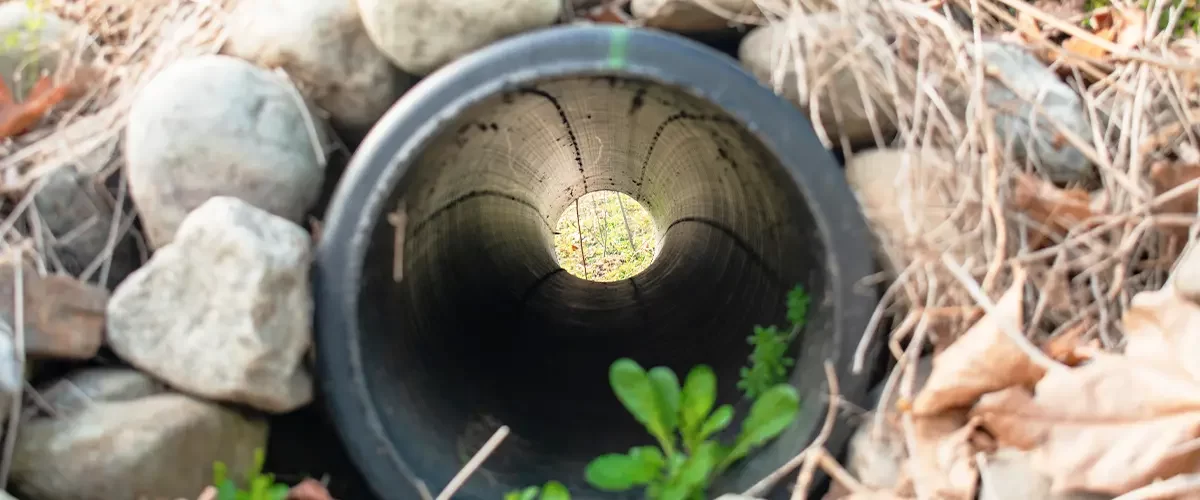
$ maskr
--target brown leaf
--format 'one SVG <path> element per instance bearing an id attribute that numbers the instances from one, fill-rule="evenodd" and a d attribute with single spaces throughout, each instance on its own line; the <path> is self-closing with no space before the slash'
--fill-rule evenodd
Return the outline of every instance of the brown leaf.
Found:
<path id="1" fill-rule="evenodd" d="M 1031 246 L 1037 248 L 1047 241 L 1049 235 L 1063 236 L 1071 229 L 1086 222 L 1096 215 L 1090 193 L 1080 188 L 1065 189 L 1059 188 L 1040 178 L 1028 173 L 1018 173 L 1015 178 L 1013 197 L 1014 205 L 1042 227 L 1033 229 L 1036 238 L 1031 238 Z"/>
<path id="2" fill-rule="evenodd" d="M 70 88 L 63 86 L 53 86 L 48 76 L 44 76 L 36 82 L 27 99 L 21 103 L 13 102 L 11 91 L 1 80 L 0 103 L 0 139 L 16 136 L 26 131 L 40 120 L 53 106 L 66 98 L 70 92 Z"/>
<path id="3" fill-rule="evenodd" d="M 1101 59 L 1108 55 L 1109 51 L 1105 48 L 1095 44 L 1085 39 L 1073 36 L 1065 40 L 1061 45 L 1065 51 L 1075 54 L 1096 59 Z M 1115 28 L 1110 27 L 1097 31 L 1094 35 L 1106 41 L 1113 42 L 1118 34 Z"/>
<path id="4" fill-rule="evenodd" d="M 311 478 L 306 478 L 299 483 L 291 488 L 288 493 L 287 500 L 334 500 L 324 485 L 320 482 Z"/>
<path id="5" fill-rule="evenodd" d="M 978 427 L 978 422 L 968 420 L 964 411 L 951 411 L 937 416 L 927 417 L 913 417 L 914 455 L 909 462 L 913 483 L 923 491 L 931 493 L 934 499 L 974 499 L 978 476 L 973 457 L 974 451 L 969 439 Z"/>
<path id="6" fill-rule="evenodd" d="M 1119 47 L 1127 49 L 1131 49 L 1141 44 L 1145 35 L 1147 20 L 1146 12 L 1138 8 L 1115 8 L 1114 13 L 1114 27 L 1116 31 L 1115 37 L 1112 41 Z"/>
<path id="7" fill-rule="evenodd" d="M 1043 376 L 1044 370 L 1032 361 L 1001 329 L 1004 323 L 1018 331 L 1022 331 L 1024 273 L 1019 273 L 1011 287 L 997 302 L 992 314 L 986 315 L 944 351 L 934 358 L 932 374 L 913 402 L 913 414 L 920 416 L 935 415 L 948 409 L 970 407 L 981 395 L 1015 385 L 1032 385 Z"/>
<path id="8" fill-rule="evenodd" d="M 1078 368 L 1051 371 L 1038 383 L 1033 393 L 1016 387 L 983 397 L 973 412 L 1002 444 L 1031 449 L 1034 466 L 1051 477 L 1055 492 L 1082 490 L 1118 495 L 1160 479 L 1200 468 L 1200 450 L 1190 444 L 1200 436 L 1200 368 L 1195 361 L 1200 355 L 1200 307 L 1175 293 L 1170 286 L 1160 291 L 1139 293 L 1123 319 L 1127 340 L 1125 356 L 1102 353 Z"/>
<path id="9" fill-rule="evenodd" d="M 1160 161 L 1154 163 L 1150 169 L 1149 177 L 1156 195 L 1161 195 L 1196 179 L 1200 178 L 1200 165 L 1179 164 Z M 1197 204 L 1196 189 L 1193 188 L 1179 196 L 1160 205 L 1157 213 L 1176 214 L 1195 214 L 1197 210 Z"/>
<path id="10" fill-rule="evenodd" d="M 1077 366 L 1091 358 L 1084 349 L 1083 335 L 1087 332 L 1091 325 L 1086 322 L 1081 322 L 1046 342 L 1042 347 L 1044 352 L 1053 359 L 1068 366 Z"/>

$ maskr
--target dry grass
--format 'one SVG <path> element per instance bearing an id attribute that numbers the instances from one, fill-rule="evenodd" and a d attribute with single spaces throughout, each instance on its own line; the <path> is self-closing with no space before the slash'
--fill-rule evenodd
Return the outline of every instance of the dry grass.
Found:
<path id="1" fill-rule="evenodd" d="M 639 203 L 626 194 L 609 191 L 599 191 L 587 194 L 568 206 L 558 222 L 554 239 L 556 256 L 560 265 L 574 276 L 601 282 L 609 282 L 627 279 L 639 273 L 649 266 L 655 256 L 656 234 L 654 223 L 649 214 Z"/>
<path id="2" fill-rule="evenodd" d="M 896 140 L 877 145 L 950 158 L 949 169 L 904 176 L 896 187 L 905 227 L 875 227 L 884 259 L 893 269 L 878 281 L 890 284 L 863 338 L 853 368 L 863 370 L 868 345 L 884 341 L 900 364 L 888 379 L 885 400 L 912 401 L 916 360 L 924 351 L 942 349 L 985 312 L 1019 272 L 1028 274 L 1025 332 L 1011 332 L 1025 348 L 1074 328 L 1086 328 L 1085 339 L 1098 339 L 1106 349 L 1120 350 L 1122 342 L 1120 319 L 1136 292 L 1161 288 L 1197 223 L 1195 200 L 1200 178 L 1185 174 L 1167 183 L 1155 174 L 1200 162 L 1196 112 L 1200 111 L 1196 37 L 1178 40 L 1152 22 L 1137 45 L 1119 45 L 1022 0 L 860 0 L 810 1 L 756 0 L 765 17 L 740 21 L 784 24 L 791 34 L 775 74 L 794 68 L 801 75 L 798 93 L 809 101 L 813 117 L 824 93 L 849 92 L 863 99 L 867 109 L 879 109 L 900 130 Z M 980 42 L 1015 30 L 1021 21 L 1034 20 L 1042 29 L 1025 36 L 1025 43 L 1049 61 L 1083 97 L 1092 126 L 1091 134 L 1082 138 L 1059 126 L 1057 139 L 1077 147 L 1098 168 L 1097 184 L 1073 190 L 1084 194 L 1083 217 L 1053 231 L 1022 196 L 1018 181 L 1032 178 L 1057 193 L 1064 192 L 1040 180 L 1032 163 L 1015 157 L 992 129 L 992 110 L 982 96 L 986 80 L 1007 86 L 982 57 Z M 832 9 L 857 28 L 857 35 L 843 40 L 805 36 L 805 17 Z M 838 55 L 842 67 L 855 72 L 858 89 L 825 87 L 829 74 L 805 74 L 812 69 L 803 64 L 826 51 Z M 953 215 L 936 227 L 921 227 L 918 200 L 936 199 L 948 192 L 958 204 L 948 209 Z M 1071 36 L 1101 49 L 1103 58 L 1060 51 L 1061 36 Z M 969 12 L 976 22 L 969 30 L 956 25 L 948 10 L 952 5 Z M 1182 16 L 1165 2 L 1150 2 L 1149 18 Z M 880 327 L 891 332 L 889 339 L 875 335 Z M 832 145 L 821 124 L 818 133 Z M 1021 96 L 1033 103 L 1037 96 Z"/>
<path id="3" fill-rule="evenodd" d="M 132 98 L 144 84 L 167 64 L 182 57 L 216 52 L 225 39 L 219 20 L 223 14 L 219 1 L 137 0 L 38 0 L 46 3 L 46 10 L 80 26 L 72 38 L 73 43 L 39 57 L 58 60 L 54 80 L 61 83 L 84 80 L 83 93 L 76 99 L 59 107 L 34 130 L 15 139 L 0 142 L 0 191 L 7 199 L 0 211 L 6 217 L 0 224 L 0 244 L 5 247 L 29 240 L 33 244 L 40 271 L 58 271 L 53 251 L 54 236 L 43 230 L 31 201 L 49 172 L 71 165 L 100 184 L 118 171 L 123 163 L 118 144 Z M 118 238 L 132 230 L 135 215 L 122 211 L 127 193 L 122 181 L 116 199 L 109 200 L 115 211 L 107 252 L 89 266 L 83 279 L 104 274 Z"/>

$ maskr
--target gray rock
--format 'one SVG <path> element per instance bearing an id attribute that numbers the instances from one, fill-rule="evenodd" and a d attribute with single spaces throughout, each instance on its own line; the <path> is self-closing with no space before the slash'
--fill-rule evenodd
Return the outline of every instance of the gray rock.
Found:
<path id="1" fill-rule="evenodd" d="M 1084 182 L 1093 176 L 1092 165 L 1079 150 L 1063 140 L 1056 140 L 1057 128 L 1044 117 L 1035 114 L 1034 106 L 1024 99 L 1036 101 L 1049 117 L 1086 141 L 1091 141 L 1091 131 L 1081 97 L 1040 61 L 1021 46 L 997 41 L 986 41 L 981 47 L 985 61 L 995 67 L 1005 83 L 991 82 L 985 88 L 985 98 L 995 114 L 995 127 L 1002 145 L 1012 144 L 1014 153 L 1030 158 L 1039 169 L 1055 182 Z"/>
<path id="2" fill-rule="evenodd" d="M 267 422 L 218 405 L 176 393 L 157 393 L 151 380 L 130 370 L 87 371 L 68 376 L 76 391 L 47 391 L 55 416 L 40 415 L 23 422 L 16 443 L 12 472 L 13 488 L 20 496 L 41 500 L 109 500 L 119 498 L 194 498 L 210 481 L 213 462 L 224 461 L 235 478 L 253 464 L 255 448 L 266 448 Z"/>
<path id="3" fill-rule="evenodd" d="M 415 75 L 425 75 L 469 52 L 481 48 L 494 41 L 537 28 L 552 25 L 558 18 L 563 4 L 562 0 L 513 0 L 491 1 L 465 0 L 357 0 L 363 23 L 373 43 L 400 68 Z"/>
<path id="4" fill-rule="evenodd" d="M 65 272 L 77 277 L 100 258 L 104 258 L 114 221 L 114 208 L 111 197 L 106 196 L 105 187 L 88 176 L 80 174 L 73 166 L 65 165 L 46 175 L 42 188 L 34 195 L 34 203 L 45 229 L 54 236 L 55 241 L 52 247 L 55 256 Z M 108 274 L 104 282 L 100 283 L 101 274 L 99 266 L 89 277 L 89 282 L 98 283 L 111 290 L 141 264 L 136 242 L 126 234 L 118 232 L 113 242 Z"/>
<path id="5" fill-rule="evenodd" d="M 53 409 L 56 416 L 74 415 L 84 411 L 93 404 L 132 401 L 146 397 L 167 392 L 167 386 L 148 375 L 132 369 L 117 367 L 96 367 L 78 370 L 44 388 L 39 388 L 39 393 L 44 401 Z"/>
<path id="6" fill-rule="evenodd" d="M 57 67 L 64 52 L 74 49 L 86 34 L 74 24 L 63 20 L 46 9 L 34 10 L 24 1 L 0 2 L 0 79 L 19 97 L 24 97 L 41 71 L 53 72 Z M 14 82 L 14 75 L 20 75 L 20 89 Z"/>
<path id="7" fill-rule="evenodd" d="M 893 106 L 890 99 L 872 99 L 874 114 L 869 114 L 860 93 L 857 78 L 851 69 L 846 68 L 833 72 L 834 66 L 846 56 L 845 47 L 853 46 L 863 36 L 858 24 L 868 18 L 848 18 L 840 14 L 821 13 L 806 17 L 804 26 L 796 31 L 802 36 L 813 37 L 813 49 L 803 57 L 811 90 L 818 76 L 823 78 L 831 74 L 830 81 L 819 92 L 820 124 L 833 141 L 844 135 L 852 144 L 866 144 L 875 143 L 869 117 L 873 115 L 885 138 L 896 131 L 887 111 Z M 742 40 L 738 54 L 743 66 L 767 87 L 773 88 L 773 72 L 785 43 L 789 41 L 786 23 L 774 23 L 754 29 Z M 783 73 L 783 81 L 780 95 L 792 102 L 812 118 L 807 99 L 802 101 L 798 88 L 797 74 L 791 63 Z M 843 122 L 840 128 L 836 121 L 835 108 L 840 112 Z M 863 82 L 870 93 L 870 82 Z M 877 33 L 882 36 L 882 26 Z"/>
<path id="8" fill-rule="evenodd" d="M 267 68 L 284 68 L 307 97 L 329 114 L 332 122 L 341 128 L 368 129 L 413 81 L 394 68 L 386 56 L 375 47 L 366 34 L 355 3 L 351 1 L 332 2 L 325 0 L 245 0 L 237 3 L 226 22 L 230 36 L 223 49 L 224 53 L 245 59 Z"/>
<path id="9" fill-rule="evenodd" d="M 309 288 L 310 236 L 300 227 L 233 197 L 216 196 L 197 208 L 183 222 L 174 241 L 157 252 L 145 266 L 135 272 L 115 290 L 107 309 L 109 343 L 114 352 L 131 364 L 163 380 L 176 389 L 210 399 L 246 404 L 270 412 L 284 413 L 308 403 L 312 397 L 312 380 L 302 363 L 311 343 L 311 317 L 313 306 Z"/>
<path id="10" fill-rule="evenodd" d="M 307 105 L 294 87 L 279 76 L 234 57 L 208 55 L 177 61 L 154 77 L 133 100 L 126 130 L 126 170 L 132 198 L 142 219 L 151 246 L 158 248 L 169 242 L 186 214 L 213 196 L 234 196 L 266 211 L 298 222 L 318 199 L 323 180 L 328 137 L 324 135 L 325 125 L 311 112 L 312 123 L 306 117 Z M 314 131 L 322 147 L 316 148 L 312 138 Z"/>

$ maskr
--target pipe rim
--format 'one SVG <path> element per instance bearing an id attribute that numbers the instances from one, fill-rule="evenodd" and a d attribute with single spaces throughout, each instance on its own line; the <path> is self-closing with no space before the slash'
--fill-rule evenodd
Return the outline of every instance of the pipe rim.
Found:
<path id="1" fill-rule="evenodd" d="M 362 269 L 374 221 L 386 215 L 385 201 L 423 150 L 460 111 L 503 91 L 553 77 L 602 76 L 642 79 L 676 87 L 720 107 L 760 140 L 763 147 L 777 157 L 800 191 L 827 250 L 825 271 L 831 284 L 825 299 L 834 301 L 836 331 L 824 338 L 823 357 L 833 361 L 844 401 L 865 403 L 870 374 L 851 375 L 849 363 L 876 303 L 876 292 L 859 282 L 875 272 L 868 227 L 838 165 L 817 138 L 807 117 L 791 104 L 781 99 L 726 55 L 675 34 L 612 25 L 572 25 L 546 28 L 509 38 L 462 57 L 425 78 L 405 94 L 377 122 L 354 153 L 332 196 L 316 250 L 313 274 L 315 306 L 314 335 L 317 352 L 315 366 L 321 396 L 335 428 L 356 467 L 379 498 L 412 498 L 420 478 L 389 439 L 367 385 L 360 350 L 360 332 L 357 316 Z M 815 422 L 804 422 L 808 442 L 817 435 L 827 405 L 823 400 L 819 405 L 804 404 L 801 412 L 821 415 Z M 829 440 L 837 451 L 848 436 L 842 428 Z M 444 485 L 425 484 L 434 493 Z M 808 156 L 807 161 L 782 160 Z M 796 443 L 795 453 L 808 443 Z"/>

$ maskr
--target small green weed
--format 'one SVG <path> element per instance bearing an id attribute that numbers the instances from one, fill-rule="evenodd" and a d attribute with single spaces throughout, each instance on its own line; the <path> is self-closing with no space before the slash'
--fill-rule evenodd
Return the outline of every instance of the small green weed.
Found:
<path id="1" fill-rule="evenodd" d="M 510 492 L 504 496 L 504 500 L 570 500 L 570 494 L 566 487 L 561 483 L 557 481 L 548 481 L 545 485 L 539 488 L 538 486 L 530 486 L 523 489 Z"/>
<path id="2" fill-rule="evenodd" d="M 799 396 L 790 385 L 779 385 L 763 393 L 753 404 L 733 445 L 727 446 L 709 438 L 730 425 L 734 416 L 732 405 L 722 405 L 714 410 L 717 383 L 713 370 L 701 364 L 691 370 L 681 388 L 675 373 L 667 367 L 654 367 L 648 372 L 632 359 L 622 358 L 613 363 L 610 370 L 610 383 L 619 400 L 656 440 L 659 446 L 639 446 L 626 453 L 607 454 L 593 460 L 585 470 L 586 480 L 595 488 L 606 491 L 622 491 L 645 486 L 646 497 L 655 500 L 703 500 L 711 482 L 731 465 L 779 434 L 792 423 L 799 409 Z"/>
<path id="3" fill-rule="evenodd" d="M 213 484 L 217 489 L 217 500 L 286 500 L 290 489 L 287 485 L 275 483 L 273 474 L 263 473 L 262 468 L 265 462 L 265 452 L 261 449 L 256 449 L 253 468 L 247 473 L 248 489 L 240 489 L 228 475 L 227 465 L 222 462 L 215 462 L 213 466 Z"/>
<path id="4" fill-rule="evenodd" d="M 753 400 L 771 388 L 785 381 L 788 373 L 796 360 L 787 355 L 791 344 L 806 324 L 810 298 L 801 285 L 797 285 L 787 293 L 786 301 L 787 311 L 787 319 L 791 325 L 788 331 L 782 332 L 775 326 L 764 327 L 754 326 L 754 333 L 746 339 L 753 347 L 748 366 L 742 368 L 738 385 L 746 399 Z"/>

